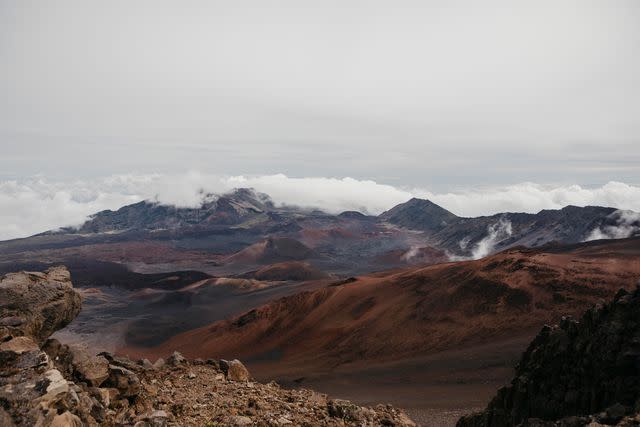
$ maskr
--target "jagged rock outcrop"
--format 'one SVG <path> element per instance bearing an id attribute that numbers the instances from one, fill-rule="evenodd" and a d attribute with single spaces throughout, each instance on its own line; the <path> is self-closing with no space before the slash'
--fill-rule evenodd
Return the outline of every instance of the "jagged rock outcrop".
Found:
<path id="1" fill-rule="evenodd" d="M 640 284 L 632 294 L 621 290 L 610 304 L 596 306 L 586 311 L 579 322 L 565 317 L 558 326 L 552 327 L 545 326 L 529 346 L 516 368 L 516 375 L 510 386 L 500 389 L 485 411 L 459 419 L 457 427 L 558 426 L 594 426 L 605 425 L 640 426 Z"/>
<path id="2" fill-rule="evenodd" d="M 384 426 L 409 427 L 415 425 L 403 412 L 388 405 L 381 405 L 371 408 L 362 407 L 345 400 L 332 400 L 325 395 L 307 389 L 287 390 L 274 383 L 264 384 L 252 381 L 235 381 L 225 375 L 220 366 L 225 364 L 215 360 L 186 360 L 175 368 L 167 364 L 159 370 L 146 370 L 141 368 L 138 373 L 142 387 L 139 397 L 175 420 L 182 426 L 337 426 L 361 426 L 365 427 Z"/>
<path id="3" fill-rule="evenodd" d="M 57 330 L 65 326 L 79 314 L 81 306 L 81 297 L 73 290 L 69 271 L 64 267 L 55 267 L 42 272 L 21 272 L 8 274 L 0 279 L 0 341 L 7 341 L 10 337 L 29 336 L 37 343 L 41 344 Z"/>
<path id="4" fill-rule="evenodd" d="M 416 426 L 402 412 L 390 406 L 364 408 L 345 401 L 329 400 L 326 396 L 307 390 L 284 390 L 274 383 L 264 385 L 252 381 L 249 372 L 240 361 L 188 360 L 176 351 L 164 363 L 161 359 L 154 364 L 147 360 L 132 361 L 125 357 L 104 352 L 94 356 L 80 346 L 63 344 L 55 339 L 46 339 L 56 330 L 71 321 L 80 310 L 80 299 L 72 287 L 68 271 L 61 267 L 41 273 L 14 273 L 0 279 L 2 302 L 2 333 L 0 341 L 0 426 L 76 427 L 87 426 L 122 426 L 147 427 L 221 425 L 302 426 L 343 426 L 347 425 L 370 426 Z"/>
<path id="5" fill-rule="evenodd" d="M 44 272 L 24 272 L 8 274 L 0 279 L 0 318 L 2 322 L 0 340 L 0 426 L 83 426 L 114 425 L 134 419 L 137 413 L 128 411 L 131 395 L 118 388 L 98 388 L 109 380 L 120 367 L 112 366 L 105 357 L 91 355 L 81 347 L 64 345 L 53 339 L 46 340 L 52 333 L 68 324 L 80 312 L 81 302 L 80 297 L 73 289 L 68 269 L 57 266 Z"/>

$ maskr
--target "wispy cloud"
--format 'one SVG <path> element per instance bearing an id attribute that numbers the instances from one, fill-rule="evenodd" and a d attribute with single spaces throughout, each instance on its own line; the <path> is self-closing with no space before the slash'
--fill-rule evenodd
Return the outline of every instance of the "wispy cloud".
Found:
<path id="1" fill-rule="evenodd" d="M 594 229 L 584 241 L 588 241 L 602 239 L 615 239 L 631 237 L 637 233 L 640 233 L 640 213 L 626 210 L 619 210 L 610 214 L 609 219 L 614 223 L 601 226 Z"/>
<path id="2" fill-rule="evenodd" d="M 512 232 L 512 225 L 510 221 L 502 218 L 497 222 L 487 227 L 487 235 L 477 243 L 472 251 L 472 258 L 477 259 L 482 258 L 492 253 L 497 243 L 511 236 Z"/>

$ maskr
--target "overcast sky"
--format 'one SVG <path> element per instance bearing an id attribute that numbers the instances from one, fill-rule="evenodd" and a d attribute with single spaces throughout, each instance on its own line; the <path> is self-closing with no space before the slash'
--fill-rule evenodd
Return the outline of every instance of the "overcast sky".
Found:
<path id="1" fill-rule="evenodd" d="M 181 205 L 197 205 L 202 190 L 220 192 L 247 185 L 270 194 L 276 202 L 319 207 L 333 213 L 352 208 L 375 215 L 414 196 L 429 198 L 460 215 L 474 216 L 506 211 L 536 212 L 543 208 L 595 204 L 640 211 L 640 1 L 636 0 L 488 0 L 248 1 L 143 0 L 58 0 L 54 1 L 0 0 L 0 239 L 24 236 L 60 226 L 80 224 L 90 213 L 145 199 Z"/>
<path id="2" fill-rule="evenodd" d="M 401 186 L 418 186 L 446 191 L 475 186 L 519 183 L 600 185 L 612 180 L 633 184 L 640 182 L 640 5 L 637 0 L 463 1 L 450 0 L 328 1 L 131 1 L 18 1 L 0 0 L 0 180 L 20 179 L 38 174 L 58 179 L 87 178 L 125 173 L 170 173 L 190 170 L 235 175 L 283 173 L 295 177 L 352 177 Z"/>

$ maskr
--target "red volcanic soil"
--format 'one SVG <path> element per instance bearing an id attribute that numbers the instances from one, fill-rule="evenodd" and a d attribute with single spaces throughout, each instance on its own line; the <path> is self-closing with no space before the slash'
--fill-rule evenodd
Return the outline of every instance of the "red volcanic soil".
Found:
<path id="1" fill-rule="evenodd" d="M 298 281 L 317 280 L 330 277 L 326 273 L 306 262 L 294 261 L 286 262 L 272 264 L 264 267 L 252 274 L 253 278 L 263 281 L 282 281 L 293 280 Z"/>
<path id="2" fill-rule="evenodd" d="M 238 357 L 247 363 L 253 375 L 264 380 L 276 379 L 287 386 L 301 385 L 366 404 L 388 402 L 401 406 L 421 425 L 452 427 L 461 415 L 484 407 L 492 395 L 513 376 L 513 367 L 528 344 L 544 323 L 556 323 L 563 315 L 576 315 L 593 304 L 608 299 L 621 287 L 630 288 L 640 279 L 640 238 L 537 249 L 513 249 L 480 260 L 451 263 L 372 274 L 277 300 L 237 317 L 180 334 L 153 348 L 120 348 L 121 353 L 142 357 L 165 356 L 176 349 L 192 357 Z"/>
<path id="3" fill-rule="evenodd" d="M 177 348 L 190 357 L 238 357 L 252 362 L 259 372 L 264 365 L 273 375 L 275 371 L 326 371 L 347 363 L 367 361 L 385 362 L 432 354 L 442 351 L 532 334 L 545 323 L 557 321 L 561 315 L 577 315 L 589 306 L 612 296 L 620 287 L 633 287 L 640 276 L 640 242 L 637 238 L 623 241 L 577 246 L 567 250 L 513 249 L 479 260 L 443 264 L 365 276 L 350 282 L 282 298 L 230 320 L 219 322 L 178 335 L 154 349 L 125 349 L 130 354 L 166 354 Z"/>
<path id="4" fill-rule="evenodd" d="M 300 230 L 300 238 L 302 242 L 308 246 L 313 247 L 317 246 L 318 244 L 327 243 L 342 239 L 354 239 L 360 236 L 356 232 L 338 227 L 333 228 L 311 228 Z"/>
<path id="5" fill-rule="evenodd" d="M 382 254 L 375 258 L 375 262 L 390 265 L 399 265 L 403 264 L 424 265 L 434 264 L 446 262 L 450 260 L 449 256 L 444 251 L 430 247 L 412 247 L 405 250 L 399 249 L 393 250 Z"/>
<path id="6" fill-rule="evenodd" d="M 127 242 L 92 244 L 70 248 L 58 249 L 47 251 L 58 257 L 66 257 L 77 256 L 90 259 L 95 259 L 104 261 L 130 263 L 143 263 L 156 264 L 164 262 L 173 262 L 187 259 L 191 260 L 210 261 L 220 257 L 209 253 L 182 249 L 178 249 L 166 243 L 154 241 L 133 241 Z M 44 256 L 46 256 L 46 251 L 42 251 Z"/>
<path id="7" fill-rule="evenodd" d="M 226 258 L 225 262 L 232 264 L 255 264 L 274 263 L 286 261 L 307 259 L 313 255 L 313 251 L 302 243 L 294 239 L 279 237 L 271 237 L 263 241 L 254 244 Z"/>

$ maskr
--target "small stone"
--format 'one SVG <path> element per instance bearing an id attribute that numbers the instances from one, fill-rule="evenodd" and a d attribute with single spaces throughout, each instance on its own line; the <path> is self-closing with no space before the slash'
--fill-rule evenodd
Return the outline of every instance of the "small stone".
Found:
<path id="1" fill-rule="evenodd" d="M 72 366 L 80 378 L 86 380 L 90 385 L 98 387 L 109 377 L 109 363 L 104 356 L 90 356 L 84 348 L 76 345 L 68 346 L 72 359 Z"/>
<path id="2" fill-rule="evenodd" d="M 152 370 L 155 368 L 153 364 L 147 359 L 146 358 L 142 360 L 141 360 L 140 364 L 144 369 L 148 370 Z"/>
<path id="3" fill-rule="evenodd" d="M 172 355 L 168 358 L 167 363 L 172 366 L 177 366 L 185 362 L 186 359 L 182 356 L 182 354 L 176 351 L 174 351 Z"/>
<path id="4" fill-rule="evenodd" d="M 194 379 L 196 378 L 196 374 L 194 372 L 190 371 L 187 376 L 188 376 L 189 379 Z"/>
<path id="5" fill-rule="evenodd" d="M 292 421 L 287 418 L 283 416 L 279 418 L 278 419 L 277 421 L 279 425 L 288 425 L 292 424 Z"/>
<path id="6" fill-rule="evenodd" d="M 242 427 L 249 426 L 253 425 L 253 421 L 250 417 L 244 416 L 234 415 L 236 416 L 231 416 L 227 418 L 227 425 L 231 427 Z"/>
<path id="7" fill-rule="evenodd" d="M 12 327 L 18 326 L 24 323 L 25 322 L 24 318 L 17 316 L 10 316 L 0 319 L 0 326 L 14 326 Z"/>
<path id="8" fill-rule="evenodd" d="M 327 396 L 323 394 L 314 391 L 313 390 L 307 398 L 307 402 L 319 405 L 320 406 L 326 406 L 327 402 Z"/>
<path id="9" fill-rule="evenodd" d="M 19 336 L 7 341 L 0 344 L 0 352 L 9 352 L 14 353 L 17 355 L 30 351 L 39 350 L 38 346 L 31 338 L 24 336 Z"/>
<path id="10" fill-rule="evenodd" d="M 165 360 L 162 358 L 160 358 L 156 360 L 156 361 L 153 365 L 154 368 L 156 369 L 160 369 L 164 367 L 165 365 Z"/>
<path id="11" fill-rule="evenodd" d="M 44 374 L 47 379 L 49 383 L 46 388 L 45 392 L 46 392 L 42 398 L 43 401 L 48 401 L 55 400 L 59 395 L 65 394 L 69 392 L 69 385 L 60 372 L 56 369 L 51 369 Z"/>
<path id="12" fill-rule="evenodd" d="M 156 396 L 158 393 L 158 388 L 156 385 L 152 384 L 144 384 L 143 387 L 146 393 L 151 396 Z"/>
<path id="13" fill-rule="evenodd" d="M 605 410 L 603 414 L 598 417 L 598 421 L 605 424 L 609 424 L 614 425 L 618 423 L 626 414 L 628 410 L 625 406 L 620 404 L 621 403 L 616 403 Z"/>
<path id="14" fill-rule="evenodd" d="M 167 413 L 163 410 L 156 410 L 151 414 L 151 418 L 166 418 L 168 417 Z"/>
<path id="15" fill-rule="evenodd" d="M 49 427 L 82 427 L 83 424 L 79 417 L 67 411 L 63 413 L 55 416 L 52 421 Z"/>
<path id="16" fill-rule="evenodd" d="M 0 426 L 7 427 L 15 427 L 15 423 L 14 423 L 12 418 L 0 405 Z"/>
<path id="17" fill-rule="evenodd" d="M 113 365 L 109 365 L 109 377 L 106 384 L 119 390 L 120 394 L 125 397 L 129 397 L 137 395 L 140 390 L 140 382 L 136 374 L 129 370 L 128 369 Z"/>
<path id="18" fill-rule="evenodd" d="M 108 394 L 108 398 L 110 402 L 113 402 L 119 397 L 120 393 L 118 389 L 113 387 L 108 387 L 110 388 L 106 388 Z"/>
<path id="19" fill-rule="evenodd" d="M 43 351 L 47 353 L 50 358 L 54 360 L 58 357 L 63 348 L 62 344 L 58 340 L 53 338 L 49 338 L 45 343 L 42 348 Z M 69 347 L 64 347 L 67 348 Z"/>
<path id="20" fill-rule="evenodd" d="M 220 366 L 222 370 L 225 374 L 227 379 L 233 381 L 247 381 L 250 379 L 250 375 L 248 371 L 244 365 L 239 360 L 235 359 L 230 361 L 222 360 L 220 362 Z"/>
<path id="21" fill-rule="evenodd" d="M 98 388 L 97 390 L 100 403 L 107 409 L 110 405 L 110 394 L 108 389 L 102 388 Z"/>

